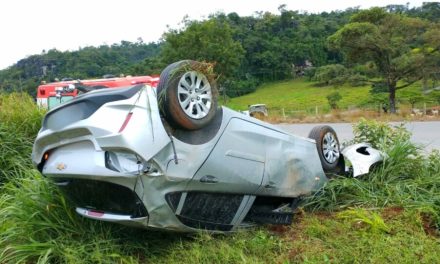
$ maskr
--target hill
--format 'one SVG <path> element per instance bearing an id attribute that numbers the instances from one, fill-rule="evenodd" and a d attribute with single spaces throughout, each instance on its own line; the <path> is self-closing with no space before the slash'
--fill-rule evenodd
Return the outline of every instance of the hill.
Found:
<path id="1" fill-rule="evenodd" d="M 238 97 L 230 98 L 225 105 L 236 110 L 246 110 L 248 105 L 257 104 L 266 104 L 269 110 L 272 115 L 282 115 L 283 108 L 286 115 L 297 112 L 302 112 L 311 114 L 315 114 L 317 109 L 319 113 L 328 113 L 331 109 L 326 97 L 333 92 L 339 92 L 342 98 L 338 103 L 339 108 L 342 110 L 357 108 L 370 109 L 378 109 L 381 101 L 377 97 L 381 97 L 385 102 L 386 94 L 378 94 L 374 95 L 370 93 L 371 86 L 367 85 L 358 87 L 354 87 L 347 84 L 338 87 L 330 86 L 318 86 L 316 82 L 307 81 L 303 78 L 298 79 L 265 83 L 258 87 L 255 92 Z M 409 107 L 412 101 L 416 107 L 423 107 L 423 102 L 429 106 L 437 103 L 434 98 L 422 95 L 422 86 L 420 82 L 412 85 L 404 89 L 398 91 L 397 98 L 401 107 Z"/>
<path id="2" fill-rule="evenodd" d="M 278 111 L 284 108 L 287 111 L 313 109 L 317 106 L 322 109 L 329 110 L 329 108 L 326 96 L 333 92 L 337 91 L 342 95 L 342 99 L 339 104 L 341 108 L 346 108 L 350 106 L 358 106 L 364 104 L 368 101 L 370 86 L 354 87 L 346 85 L 336 88 L 332 86 L 319 87 L 313 82 L 309 82 L 303 79 L 294 79 L 296 80 L 283 81 L 270 83 L 266 83 L 257 88 L 256 92 L 239 97 L 233 98 L 226 105 L 237 110 L 242 110 L 246 109 L 248 105 L 260 103 L 266 104 L 269 109 Z"/>

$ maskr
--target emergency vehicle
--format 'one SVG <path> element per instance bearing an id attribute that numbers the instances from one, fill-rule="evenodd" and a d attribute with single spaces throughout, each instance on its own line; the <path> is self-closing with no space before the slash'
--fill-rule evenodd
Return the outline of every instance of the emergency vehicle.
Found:
<path id="1" fill-rule="evenodd" d="M 74 98 L 81 92 L 80 90 L 75 88 L 79 85 L 91 90 L 97 89 L 112 88 L 126 87 L 138 84 L 147 84 L 153 87 L 156 87 L 159 81 L 159 76 L 126 76 L 128 77 L 105 78 L 101 79 L 79 80 L 69 80 L 44 84 L 41 84 L 37 89 L 37 98 L 36 98 L 38 106 L 45 109 L 51 109 Z"/>

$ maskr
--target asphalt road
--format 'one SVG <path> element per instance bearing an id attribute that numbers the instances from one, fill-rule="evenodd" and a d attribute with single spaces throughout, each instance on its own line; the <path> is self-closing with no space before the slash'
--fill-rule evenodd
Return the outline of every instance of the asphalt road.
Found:
<path id="1" fill-rule="evenodd" d="M 404 124 L 408 130 L 412 132 L 412 136 L 411 140 L 416 143 L 424 146 L 427 151 L 434 149 L 440 150 L 440 121 L 433 121 L 431 122 L 412 122 Z M 305 137 L 307 137 L 309 133 L 314 126 L 321 125 L 330 125 L 336 132 L 340 141 L 342 142 L 350 140 L 353 138 L 352 123 L 323 123 L 321 124 L 277 124 L 277 126 L 286 131 L 290 133 Z M 390 124 L 395 125 L 400 124 L 396 122 L 393 122 Z"/>

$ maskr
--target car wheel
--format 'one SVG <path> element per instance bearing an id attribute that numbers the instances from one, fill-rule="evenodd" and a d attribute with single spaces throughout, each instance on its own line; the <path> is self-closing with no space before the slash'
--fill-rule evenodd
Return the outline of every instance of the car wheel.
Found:
<path id="1" fill-rule="evenodd" d="M 162 71 L 157 89 L 160 110 L 162 114 L 170 124 L 188 130 L 194 130 L 202 128 L 211 122 L 214 117 L 217 110 L 217 88 L 215 83 L 210 76 L 203 72 L 207 65 L 196 61 L 184 60 L 169 65 Z"/>
<path id="2" fill-rule="evenodd" d="M 344 162 L 340 149 L 339 141 L 337 137 L 336 132 L 329 126 L 323 125 L 325 126 L 317 126 L 312 129 L 308 137 L 316 141 L 316 146 L 321 163 L 324 171 L 327 175 L 333 173 L 339 173 L 346 168 L 344 168 Z"/>

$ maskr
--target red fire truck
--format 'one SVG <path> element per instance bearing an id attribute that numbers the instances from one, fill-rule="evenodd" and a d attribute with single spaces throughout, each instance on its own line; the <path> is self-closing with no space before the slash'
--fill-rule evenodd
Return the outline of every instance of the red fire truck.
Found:
<path id="1" fill-rule="evenodd" d="M 146 84 L 155 87 L 157 86 L 159 80 L 159 76 L 126 76 L 128 77 L 107 78 L 101 79 L 79 80 L 70 80 L 43 84 L 38 87 L 37 94 L 37 104 L 41 107 L 47 109 L 51 109 L 58 105 L 59 105 L 72 99 L 77 96 L 79 91 L 74 87 L 79 84 L 82 86 L 90 88 L 91 90 L 95 89 L 112 88 L 126 87 L 138 84 Z"/>

